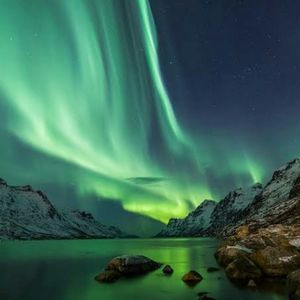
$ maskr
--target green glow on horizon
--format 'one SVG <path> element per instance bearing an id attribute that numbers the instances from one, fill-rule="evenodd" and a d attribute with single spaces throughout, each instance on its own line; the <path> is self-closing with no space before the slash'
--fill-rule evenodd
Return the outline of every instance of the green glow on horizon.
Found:
<path id="1" fill-rule="evenodd" d="M 202 143 L 190 142 L 195 140 L 181 127 L 177 119 L 160 71 L 156 30 L 148 0 L 116 1 L 112 0 L 92 1 L 76 0 L 30 1 L 30 6 L 19 0 L 4 0 L 0 13 L 0 63 L 2 75 L 0 79 L 1 98 L 7 108 L 8 119 L 3 126 L 25 144 L 49 156 L 78 167 L 82 171 L 74 176 L 78 191 L 82 196 L 94 194 L 122 202 L 125 209 L 147 215 L 165 222 L 172 216 L 184 216 L 191 208 L 191 203 L 195 206 L 206 198 L 213 198 L 214 187 L 209 186 L 202 165 L 212 161 L 210 152 Z M 253 180 L 261 179 L 260 170 L 247 160 L 242 158 L 233 162 L 228 158 L 221 164 L 226 171 L 219 170 L 220 176 L 232 172 L 239 175 L 251 174 Z M 132 177 L 165 178 L 165 181 L 144 185 L 127 181 Z M 57 173 L 65 171 L 58 166 L 56 172 L 49 171 L 42 174 L 30 174 L 38 182 L 43 175 L 55 182 Z M 160 150 L 152 150 L 152 136 L 160 136 Z M 13 164 L 8 162 L 7 169 Z"/>

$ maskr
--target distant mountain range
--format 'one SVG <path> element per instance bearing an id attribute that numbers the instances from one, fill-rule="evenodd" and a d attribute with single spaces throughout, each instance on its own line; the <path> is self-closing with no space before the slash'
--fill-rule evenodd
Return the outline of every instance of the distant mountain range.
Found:
<path id="1" fill-rule="evenodd" d="M 295 159 L 274 172 L 272 178 L 264 187 L 258 183 L 246 189 L 239 188 L 231 192 L 223 199 L 218 202 L 210 200 L 206 200 L 202 203 L 184 219 L 170 219 L 168 223 L 157 236 L 162 237 L 206 236 L 214 236 L 223 237 L 232 234 L 239 225 L 247 224 L 254 228 L 266 227 L 272 224 L 289 224 L 300 223 L 300 159 Z"/>
<path id="2" fill-rule="evenodd" d="M 89 213 L 82 211 L 76 210 L 68 212 L 66 211 L 58 211 L 44 194 L 40 191 L 34 191 L 31 186 L 10 186 L 2 179 L 0 179 L 0 239 L 66 239 L 79 238 L 83 239 L 94 238 L 123 238 L 131 236 L 121 231 L 118 227 L 104 225 L 98 221 Z"/>
<path id="3" fill-rule="evenodd" d="M 218 202 L 211 200 L 205 200 L 193 211 L 183 219 L 170 219 L 168 224 L 160 231 L 157 237 L 217 236 L 222 237 L 231 235 L 237 227 L 246 224 L 253 228 L 266 227 L 273 224 L 291 224 L 300 223 L 300 159 L 295 159 L 274 172 L 272 178 L 264 187 L 258 183 L 248 188 L 239 188 L 231 192 Z M 4 180 L 0 179 L 0 239 L 66 239 L 79 238 L 83 239 L 92 238 L 124 238 L 133 236 L 121 231 L 118 227 L 105 225 L 96 220 L 91 213 L 77 210 L 69 211 L 58 210 L 42 192 L 33 190 L 31 186 L 9 186 Z"/>

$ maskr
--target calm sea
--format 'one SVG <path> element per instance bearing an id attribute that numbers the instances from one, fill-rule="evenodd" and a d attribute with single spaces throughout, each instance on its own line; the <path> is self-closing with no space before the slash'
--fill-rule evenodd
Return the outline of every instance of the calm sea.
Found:
<path id="1" fill-rule="evenodd" d="M 27 300 L 31 299 L 46 300 L 116 300 L 120 299 L 127 300 L 136 299 L 149 300 L 158 299 L 179 300 L 198 299 L 197 292 L 209 292 L 211 296 L 219 300 L 236 299 L 251 300 L 277 300 L 288 299 L 281 284 L 273 284 L 263 292 L 261 292 L 238 288 L 229 281 L 222 270 L 212 273 L 206 273 L 207 267 L 217 267 L 213 254 L 218 244 L 217 240 L 206 238 L 198 238 L 196 239 L 140 239 L 106 240 L 36 241 L 10 241 L 0 242 L 0 300 Z M 154 272 L 138 278 L 124 279 L 112 284 L 101 284 L 95 281 L 94 277 L 106 264 L 111 258 L 123 254 L 143 254 L 157 261 L 170 264 L 174 269 L 174 274 L 169 277 L 163 276 L 161 269 Z M 186 286 L 181 280 L 182 275 L 192 269 L 196 270 L 204 277 L 203 281 L 193 288 Z"/>

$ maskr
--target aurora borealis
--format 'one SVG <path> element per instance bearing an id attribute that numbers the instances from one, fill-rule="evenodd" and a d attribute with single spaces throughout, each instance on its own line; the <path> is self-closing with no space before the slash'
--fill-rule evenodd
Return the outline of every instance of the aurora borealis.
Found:
<path id="1" fill-rule="evenodd" d="M 227 36 L 236 34 L 230 24 L 243 8 L 214 4 L 210 1 L 199 2 L 190 0 L 190 8 L 185 11 L 181 9 L 182 1 L 110 0 L 55 0 L 51 1 L 31 0 L 5 0 L 1 2 L 0 19 L 0 113 L 1 119 L 0 176 L 16 184 L 29 184 L 42 188 L 53 196 L 56 203 L 85 203 L 91 195 L 99 199 L 120 202 L 125 210 L 144 215 L 165 222 L 171 217 L 181 217 L 207 197 L 217 199 L 233 188 L 268 179 L 273 168 L 299 154 L 298 93 L 300 89 L 299 82 L 280 78 L 277 82 L 269 76 L 267 70 L 276 75 L 295 78 L 299 71 L 299 55 L 290 51 L 289 44 L 271 48 L 272 61 L 262 59 L 263 54 L 257 48 L 254 56 L 245 41 L 254 40 L 254 46 L 270 46 L 256 43 L 253 36 L 257 28 L 246 28 L 249 34 L 241 34 L 240 43 Z M 226 61 L 231 48 L 238 63 L 229 66 Z M 271 38 L 284 39 L 285 31 L 271 32 Z M 264 20 L 265 6 L 257 3 L 260 17 Z M 270 40 L 267 24 L 260 38 Z M 280 10 L 279 4 L 269 14 L 275 19 Z M 230 16 L 223 31 L 218 35 L 226 14 Z M 210 18 L 213 12 L 220 15 L 215 24 Z M 291 44 L 298 38 L 292 34 L 288 37 Z M 199 43 L 195 43 L 195 32 L 199 33 Z M 70 186 L 74 192 L 71 199 L 68 193 Z M 289 77 L 289 64 L 294 73 Z M 179 22 L 180 16 L 190 17 Z M 293 27 L 287 19 L 287 28 Z"/>

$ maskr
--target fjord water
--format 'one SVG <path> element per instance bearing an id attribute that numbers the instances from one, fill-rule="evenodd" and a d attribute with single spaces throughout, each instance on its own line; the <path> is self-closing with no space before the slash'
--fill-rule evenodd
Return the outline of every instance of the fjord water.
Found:
<path id="1" fill-rule="evenodd" d="M 277 284 L 278 291 L 272 291 L 258 292 L 234 286 L 226 277 L 223 270 L 212 273 L 205 272 L 207 267 L 217 266 L 213 254 L 219 241 L 207 238 L 196 238 L 194 239 L 154 239 L 100 240 L 18 241 L 8 241 L 0 242 L 0 300 L 7 300 L 59 299 L 68 300 L 90 300 L 141 299 L 145 300 L 162 299 L 198 299 L 197 292 L 210 292 L 212 296 L 219 300 L 225 299 L 262 300 L 279 300 L 288 298 Z M 163 275 L 161 269 L 141 277 L 121 280 L 112 284 L 102 284 L 95 281 L 94 277 L 106 264 L 112 257 L 123 254 L 140 254 L 145 255 L 157 261 L 171 264 L 175 271 L 173 275 L 169 277 Z M 203 281 L 193 288 L 187 286 L 181 280 L 182 274 L 194 268 L 204 276 Z"/>

